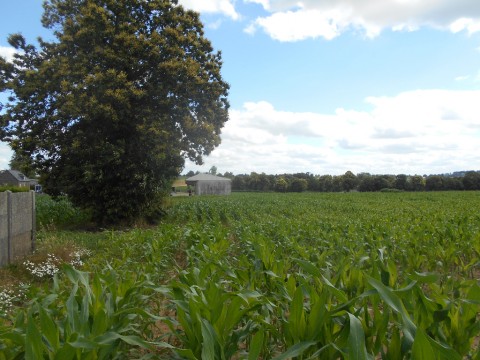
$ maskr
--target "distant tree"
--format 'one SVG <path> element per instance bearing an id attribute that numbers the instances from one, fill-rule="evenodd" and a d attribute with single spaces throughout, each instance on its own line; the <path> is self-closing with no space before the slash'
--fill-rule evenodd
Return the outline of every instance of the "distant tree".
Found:
<path id="1" fill-rule="evenodd" d="M 475 171 L 467 171 L 463 178 L 463 183 L 465 190 L 480 190 L 480 173 Z"/>
<path id="2" fill-rule="evenodd" d="M 314 191 L 316 192 L 321 191 L 321 188 L 319 180 L 319 176 L 314 176 L 313 174 L 307 179 L 308 183 L 308 191 Z"/>
<path id="3" fill-rule="evenodd" d="M 347 191 L 348 192 L 356 188 L 358 181 L 357 177 L 351 171 L 347 171 L 342 177 L 341 179 L 343 191 Z"/>
<path id="4" fill-rule="evenodd" d="M 272 175 L 268 175 L 263 172 L 260 175 L 261 187 L 261 191 L 272 191 L 274 190 L 275 182 L 275 176 Z"/>
<path id="5" fill-rule="evenodd" d="M 223 176 L 227 178 L 233 179 L 234 178 L 234 174 L 231 172 L 225 172 Z"/>
<path id="6" fill-rule="evenodd" d="M 330 175 L 323 175 L 318 177 L 318 183 L 319 191 L 326 192 L 332 192 L 333 190 L 333 177 Z"/>
<path id="7" fill-rule="evenodd" d="M 280 177 L 276 179 L 275 186 L 275 191 L 280 192 L 286 192 L 288 188 L 288 184 L 284 177 Z"/>
<path id="8" fill-rule="evenodd" d="M 260 186 L 260 181 L 259 174 L 255 172 L 251 172 L 249 176 L 248 174 L 245 178 L 247 183 L 247 186 L 248 190 L 256 191 L 259 190 Z"/>
<path id="9" fill-rule="evenodd" d="M 409 189 L 412 191 L 423 191 L 425 188 L 425 181 L 423 177 L 419 175 L 415 175 L 410 177 L 410 182 Z"/>
<path id="10" fill-rule="evenodd" d="M 371 174 L 367 173 L 361 173 L 357 175 L 357 177 L 359 182 L 358 185 L 358 190 L 362 192 L 370 192 L 375 191 L 374 177 Z"/>
<path id="11" fill-rule="evenodd" d="M 332 179 L 332 189 L 331 191 L 335 192 L 339 192 L 343 191 L 342 182 L 342 176 L 333 176 Z"/>
<path id="12" fill-rule="evenodd" d="M 433 176 L 428 176 L 425 181 L 425 190 L 430 191 L 437 191 L 444 190 L 443 180 L 442 176 L 436 175 L 431 175 Z"/>
<path id="13" fill-rule="evenodd" d="M 195 172 L 192 170 L 190 170 L 185 176 L 187 177 L 191 177 L 195 175 Z"/>
<path id="14" fill-rule="evenodd" d="M 247 190 L 248 175 L 236 175 L 232 180 L 232 190 L 241 191 Z"/>
<path id="15" fill-rule="evenodd" d="M 209 174 L 216 175 L 217 175 L 217 168 L 216 166 L 212 166 L 209 171 Z"/>
<path id="16" fill-rule="evenodd" d="M 32 163 L 32 159 L 27 155 L 22 154 L 19 150 L 13 152 L 13 154 L 9 164 L 10 169 L 19 171 L 29 178 L 35 179 L 36 175 L 34 167 Z"/>
<path id="17" fill-rule="evenodd" d="M 395 184 L 395 188 L 399 190 L 406 190 L 407 188 L 408 176 L 404 174 L 398 174 L 400 175 L 396 175 Z"/>
<path id="18" fill-rule="evenodd" d="M 36 171 L 42 176 L 44 189 L 54 193 L 66 193 L 75 204 L 93 211 L 95 220 L 102 223 L 130 222 L 141 216 L 154 217 L 166 191 L 183 166 L 185 157 L 201 165 L 203 156 L 210 153 L 220 142 L 220 130 L 228 119 L 228 85 L 221 77 L 221 56 L 204 36 L 203 26 L 198 13 L 187 11 L 174 0 L 45 0 L 42 24 L 54 31 L 56 42 L 40 42 L 40 50 L 28 44 L 20 34 L 9 36 L 9 44 L 18 50 L 12 65 L 0 57 L 0 91 L 11 91 L 13 96 L 0 117 L 0 140 L 8 142 L 14 148 L 19 148 L 32 159 Z"/>
<path id="19" fill-rule="evenodd" d="M 443 177 L 443 185 L 445 190 L 464 190 L 463 178 L 455 177 Z"/>
<path id="20" fill-rule="evenodd" d="M 293 178 L 293 179 L 290 184 L 288 190 L 292 192 L 302 192 L 306 191 L 308 187 L 308 183 L 306 179 Z"/>

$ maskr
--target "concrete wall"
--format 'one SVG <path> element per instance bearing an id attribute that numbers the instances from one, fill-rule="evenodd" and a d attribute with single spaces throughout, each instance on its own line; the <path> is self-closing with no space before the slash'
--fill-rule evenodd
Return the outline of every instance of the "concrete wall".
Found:
<path id="1" fill-rule="evenodd" d="M 231 192 L 231 181 L 197 181 L 195 187 L 195 191 L 196 195 L 229 195 Z"/>
<path id="2" fill-rule="evenodd" d="M 35 246 L 35 192 L 26 192 L 16 193 L 6 192 L 0 193 L 0 266 L 7 265 L 16 259 L 32 253 Z"/>
<path id="3" fill-rule="evenodd" d="M 0 266 L 8 264 L 9 254 L 9 223 L 8 219 L 9 209 L 7 197 L 8 196 L 7 192 L 0 192 Z"/>

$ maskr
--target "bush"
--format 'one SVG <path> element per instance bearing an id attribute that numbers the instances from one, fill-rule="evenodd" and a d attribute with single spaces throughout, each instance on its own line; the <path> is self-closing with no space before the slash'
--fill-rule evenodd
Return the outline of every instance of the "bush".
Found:
<path id="1" fill-rule="evenodd" d="M 2 185 L 4 186 L 0 186 L 0 192 L 10 191 L 14 193 L 21 192 L 26 192 L 30 191 L 30 188 L 28 187 L 24 187 L 9 185 Z"/>
<path id="2" fill-rule="evenodd" d="M 36 214 L 37 224 L 38 228 L 54 226 L 53 227 L 69 228 L 87 225 L 91 220 L 91 216 L 88 212 L 73 206 L 71 202 L 65 197 L 61 197 L 54 199 L 46 195 L 39 195 L 36 199 Z"/>
<path id="3" fill-rule="evenodd" d="M 379 191 L 381 192 L 385 192 L 394 193 L 402 192 L 404 191 L 399 189 L 393 188 L 383 188 Z"/>

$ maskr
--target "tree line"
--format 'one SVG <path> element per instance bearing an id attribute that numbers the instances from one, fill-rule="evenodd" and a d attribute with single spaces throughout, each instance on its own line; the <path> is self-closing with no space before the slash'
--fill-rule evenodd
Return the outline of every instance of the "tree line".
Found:
<path id="1" fill-rule="evenodd" d="M 459 190 L 480 190 L 480 171 L 469 171 L 451 174 L 433 175 L 411 175 L 401 174 L 395 175 L 360 173 L 356 175 L 349 171 L 342 175 L 316 175 L 309 173 L 305 173 L 268 175 L 264 173 L 255 173 L 235 175 L 228 171 L 222 176 L 232 179 L 232 191 L 297 192 L 309 191 L 322 192 L 343 192 L 356 191 L 365 192 L 388 191 L 436 191 Z M 186 176 L 193 176 L 194 172 L 188 172 Z"/>

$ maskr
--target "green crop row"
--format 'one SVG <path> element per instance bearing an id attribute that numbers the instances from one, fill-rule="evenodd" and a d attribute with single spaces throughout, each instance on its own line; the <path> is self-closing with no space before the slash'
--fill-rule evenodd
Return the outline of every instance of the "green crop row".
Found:
<path id="1" fill-rule="evenodd" d="M 480 357 L 476 342 L 480 333 L 478 318 L 480 301 L 479 273 L 480 217 L 475 210 L 480 204 L 479 193 L 441 194 L 296 194 L 238 194 L 229 198 L 181 199 L 170 215 L 191 225 L 187 238 L 190 245 L 188 252 L 189 266 L 180 273 L 179 280 L 171 284 L 166 291 L 176 308 L 177 317 L 168 324 L 173 332 L 184 346 L 176 352 L 187 359 L 271 358 L 326 359 L 342 358 L 355 359 L 381 358 L 386 359 L 419 358 L 423 359 Z"/>
<path id="2" fill-rule="evenodd" d="M 39 292 L 23 307 L 13 312 L 0 323 L 0 359 L 28 358 L 71 359 L 155 358 L 212 359 L 479 359 L 480 311 L 480 192 L 450 192 L 445 193 L 233 194 L 227 197 L 180 197 L 172 199 L 173 204 L 164 222 L 156 229 L 104 233 L 104 239 L 96 243 L 96 252 L 81 271 L 67 267 L 56 275 L 51 291 Z"/>

